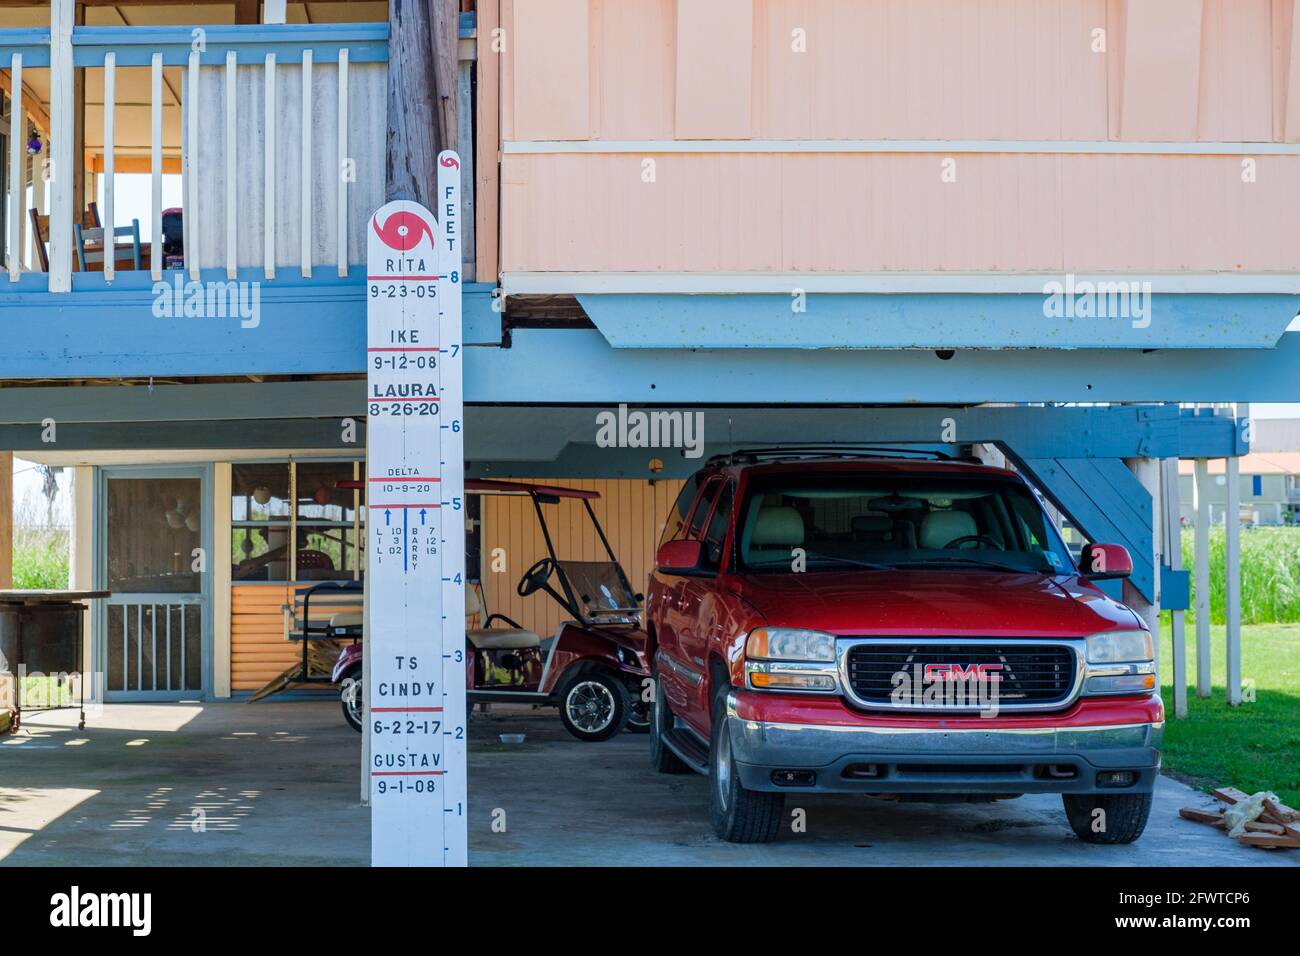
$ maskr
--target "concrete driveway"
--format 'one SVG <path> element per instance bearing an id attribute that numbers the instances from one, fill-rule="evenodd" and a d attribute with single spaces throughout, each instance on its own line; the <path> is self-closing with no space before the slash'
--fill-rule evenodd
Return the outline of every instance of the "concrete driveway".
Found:
<path id="1" fill-rule="evenodd" d="M 1058 797 L 1031 796 L 995 804 L 906 804 L 845 796 L 790 798 L 786 808 L 806 810 L 806 829 L 766 846 L 734 846 L 717 841 L 709 827 L 707 782 L 701 777 L 657 775 L 646 767 L 644 736 L 625 735 L 604 744 L 582 744 L 568 737 L 551 711 L 499 707 L 492 716 L 475 715 L 471 723 L 470 780 L 471 863 L 482 865 L 1101 865 L 1300 865 L 1300 852 L 1246 849 L 1211 828 L 1178 819 L 1180 805 L 1213 806 L 1211 798 L 1162 777 L 1151 822 L 1141 840 L 1128 847 L 1086 847 L 1068 831 Z M 19 735 L 0 739 L 0 865 L 348 865 L 368 862 L 368 812 L 358 804 L 360 736 L 345 726 L 333 700 L 259 703 L 108 705 L 79 732 L 70 713 L 33 716 Z M 526 732 L 524 744 L 502 745 L 498 733 Z"/>

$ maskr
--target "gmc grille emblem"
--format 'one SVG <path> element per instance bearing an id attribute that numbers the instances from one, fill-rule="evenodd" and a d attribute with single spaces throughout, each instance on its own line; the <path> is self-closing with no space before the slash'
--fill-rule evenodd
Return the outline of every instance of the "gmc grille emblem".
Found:
<path id="1" fill-rule="evenodd" d="M 1003 665 L 996 663 L 962 665 L 953 663 L 931 663 L 925 665 L 923 674 L 925 682 L 938 681 L 970 681 L 1001 682 Z"/>

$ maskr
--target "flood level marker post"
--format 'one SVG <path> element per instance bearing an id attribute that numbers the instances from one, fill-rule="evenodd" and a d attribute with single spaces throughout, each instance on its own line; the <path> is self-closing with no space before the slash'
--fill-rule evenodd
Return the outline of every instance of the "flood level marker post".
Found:
<path id="1" fill-rule="evenodd" d="M 367 768 L 371 814 L 371 858 L 373 866 L 455 866 L 467 863 L 464 506 L 460 160 L 454 151 L 438 155 L 435 213 L 412 201 L 388 202 L 371 217 L 368 230 L 367 475 L 367 566 L 369 613 L 365 640 Z"/>

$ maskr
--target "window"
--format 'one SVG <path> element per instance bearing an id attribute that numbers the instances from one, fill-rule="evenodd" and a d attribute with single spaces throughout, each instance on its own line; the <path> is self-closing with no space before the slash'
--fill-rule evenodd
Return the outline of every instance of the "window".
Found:
<path id="1" fill-rule="evenodd" d="M 886 475 L 843 472 L 831 474 L 801 474 L 757 479 L 749 483 L 738 529 L 737 564 L 750 571 L 787 572 L 796 548 L 804 552 L 808 572 L 847 568 L 879 569 L 933 567 L 949 570 L 989 570 L 1043 573 L 1068 573 L 1073 569 L 1070 555 L 1037 499 L 1024 484 L 1003 479 L 912 474 Z"/>
<path id="2" fill-rule="evenodd" d="M 734 483 L 728 481 L 722 489 L 712 516 L 709 520 L 706 532 L 704 536 L 703 566 L 711 570 L 718 570 L 723 563 L 725 540 L 734 500 Z"/>
<path id="3" fill-rule="evenodd" d="M 700 485 L 699 473 L 686 480 L 669 514 L 659 542 L 660 546 L 678 537 L 686 521 Z"/>
<path id="4" fill-rule="evenodd" d="M 711 479 L 705 487 L 691 516 L 687 538 L 698 539 L 702 534 L 705 522 L 708 518 L 713 501 L 717 496 L 722 483 L 720 479 Z"/>
<path id="5" fill-rule="evenodd" d="M 338 487 L 340 482 L 357 480 L 364 472 L 360 462 L 313 461 L 234 464 L 232 468 L 232 581 L 284 582 L 360 578 L 364 567 L 364 514 L 359 490 Z"/>

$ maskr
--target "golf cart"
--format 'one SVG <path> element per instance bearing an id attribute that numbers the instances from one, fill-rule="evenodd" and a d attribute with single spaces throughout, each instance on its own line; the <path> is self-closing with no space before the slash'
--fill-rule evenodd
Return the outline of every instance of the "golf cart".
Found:
<path id="1" fill-rule="evenodd" d="M 581 741 L 600 741 L 614 736 L 624 728 L 641 733 L 649 730 L 648 706 L 643 699 L 643 683 L 650 675 L 644 655 L 646 635 L 639 625 L 642 595 L 634 592 L 590 504 L 598 492 L 519 482 L 470 479 L 464 484 L 467 495 L 529 497 L 548 553 L 525 571 L 515 587 L 520 598 L 544 591 L 565 613 L 554 635 L 544 638 L 500 613 L 488 613 L 481 583 L 467 586 L 465 615 L 479 620 L 478 627 L 467 627 L 466 680 L 468 702 L 528 703 L 558 707 L 564 727 Z M 360 732 L 364 718 L 362 666 L 364 642 L 345 647 L 333 670 L 333 680 L 341 686 L 342 709 L 347 722 Z M 571 528 L 589 526 L 594 532 L 604 556 L 591 561 L 560 558 L 547 521 L 547 511 L 553 509 L 552 516 Z M 351 615 L 340 626 L 357 623 Z"/>

